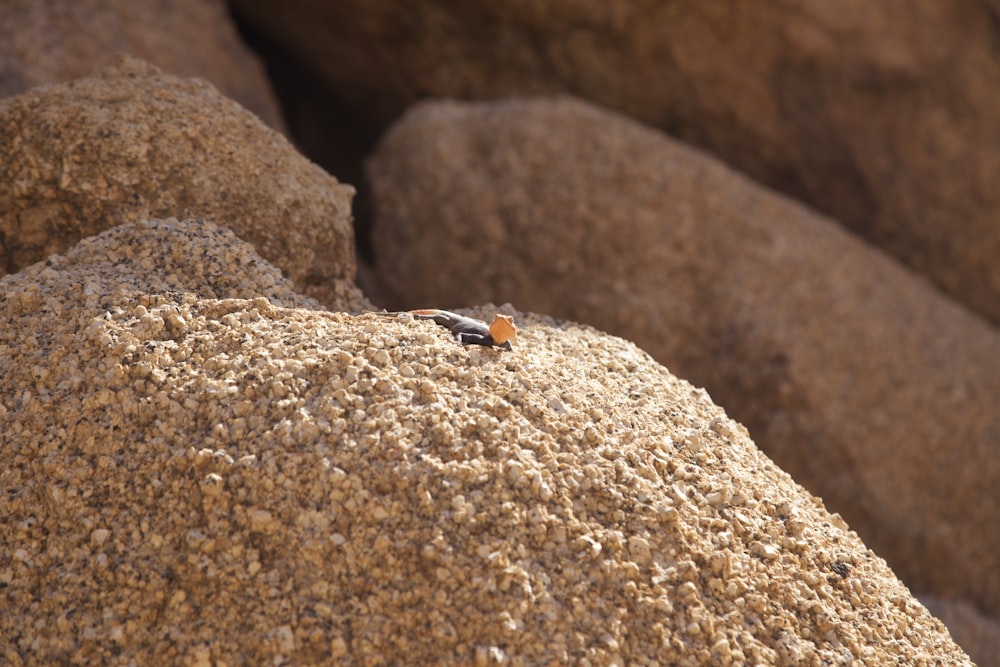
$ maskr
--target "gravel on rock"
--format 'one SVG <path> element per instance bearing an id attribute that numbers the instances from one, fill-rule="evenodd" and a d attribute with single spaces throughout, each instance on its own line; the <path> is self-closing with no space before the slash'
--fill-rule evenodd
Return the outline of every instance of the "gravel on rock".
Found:
<path id="1" fill-rule="evenodd" d="M 582 326 L 514 312 L 521 330 L 513 353 L 456 344 L 440 326 L 407 318 L 321 311 L 228 231 L 204 223 L 165 221 L 120 226 L 0 282 L 0 491 L 0 600 L 0 658 L 8 664 L 358 664 L 806 664 L 969 663 L 947 632 L 843 523 L 775 466 L 705 393 L 677 378 L 632 344 Z"/>

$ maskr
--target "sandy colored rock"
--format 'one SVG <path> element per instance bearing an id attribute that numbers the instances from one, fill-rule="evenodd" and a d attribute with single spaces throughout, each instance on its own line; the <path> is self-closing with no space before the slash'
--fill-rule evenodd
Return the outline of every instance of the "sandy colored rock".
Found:
<path id="1" fill-rule="evenodd" d="M 152 63 L 172 75 L 205 78 L 229 97 L 254 113 L 272 128 L 282 130 L 284 124 L 262 64 L 242 42 L 224 3 L 218 0 L 178 0 L 158 3 L 121 0 L 7 0 L 0 5 L 0 97 L 15 95 L 42 84 L 66 82 L 89 75 L 112 62 L 119 54 L 126 53 Z"/>
<path id="2" fill-rule="evenodd" d="M 972 664 L 943 628 L 844 524 L 776 467 L 705 393 L 676 378 L 632 344 L 583 327 L 516 313 L 523 332 L 513 353 L 458 345 L 433 322 L 319 311 L 226 230 L 194 223 L 155 222 L 123 226 L 87 239 L 68 253 L 0 280 L 0 424 L 1 440 L 0 571 L 5 613 L 0 616 L 0 651 L 9 664 L 332 664 L 551 664 L 793 664 L 865 662 L 869 664 Z"/>
<path id="3" fill-rule="evenodd" d="M 784 469 L 840 513 L 913 589 L 971 601 L 985 609 L 1000 610 L 1000 521 L 997 402 L 1000 391 L 1000 338 L 997 331 L 943 297 L 924 282 L 829 221 L 753 183 L 706 156 L 626 118 L 568 98 L 491 104 L 427 103 L 411 112 L 387 134 L 371 163 L 378 271 L 387 287 L 386 302 L 395 307 L 508 301 L 522 308 L 590 324 L 634 341 L 679 375 L 707 389 Z"/>
<path id="4" fill-rule="evenodd" d="M 285 272 L 301 290 L 332 306 L 354 292 L 355 259 L 350 204 L 354 189 L 339 182 L 302 156 L 284 138 L 203 81 L 165 75 L 151 65 L 125 57 L 95 76 L 68 84 L 45 87 L 0 101 L 0 266 L 10 272 L 70 247 L 83 237 L 121 223 L 155 217 L 198 217 L 227 226 Z"/>
<path id="5" fill-rule="evenodd" d="M 993 321 L 1000 322 L 1000 153 L 1000 61 L 996 54 L 1000 28 L 996 1 L 915 0 L 747 3 L 738 1 L 649 3 L 632 0 L 443 3 L 431 0 L 409 2 L 403 10 L 397 2 L 293 0 L 278 5 L 260 0 L 233 0 L 234 10 L 323 75 L 330 93 L 388 122 L 422 96 L 480 99 L 564 92 L 617 109 L 711 152 L 757 180 L 811 204 L 887 250 Z"/>

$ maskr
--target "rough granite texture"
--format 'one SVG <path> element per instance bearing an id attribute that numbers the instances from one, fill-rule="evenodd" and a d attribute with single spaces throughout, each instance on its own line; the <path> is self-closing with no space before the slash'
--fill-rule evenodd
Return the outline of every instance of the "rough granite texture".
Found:
<path id="1" fill-rule="evenodd" d="M 38 85 L 68 81 L 85 76 L 108 64 L 121 52 L 149 61 L 172 75 L 202 77 L 254 113 L 272 128 L 282 130 L 284 124 L 262 64 L 242 42 L 222 0 L 173 0 L 169 2 L 134 2 L 129 0 L 5 0 L 0 5 L 0 98 L 21 93 Z"/>
<path id="2" fill-rule="evenodd" d="M 125 225 L 86 240 L 66 254 L 0 279 L 0 459 L 0 600 L 0 655 L 6 664 L 454 664 L 724 665 L 729 664 L 971 664 L 946 631 L 843 523 L 775 466 L 705 393 L 678 379 L 632 344 L 585 327 L 515 313 L 523 330 L 513 353 L 458 345 L 433 322 L 321 311 L 229 232 L 203 223 L 173 221 Z"/>
<path id="3" fill-rule="evenodd" d="M 778 1 L 648 2 L 643 0 L 415 1 L 402 5 L 394 0 L 286 0 L 232 0 L 234 11 L 298 57 L 301 69 L 319 72 L 315 86 L 326 85 L 323 91 L 387 123 L 425 96 L 480 100 L 565 92 L 620 111 L 711 152 L 753 178 L 810 204 L 882 247 L 994 322 L 1000 323 L 1000 135 L 1000 17 L 997 0 L 902 0 Z"/>
<path id="4" fill-rule="evenodd" d="M 26 94 L 0 100 L 0 272 L 11 272 L 69 248 L 80 239 L 117 224 L 154 217 L 201 217 L 227 226 L 285 272 L 301 290 L 331 306 L 353 293 L 356 300 L 354 243 L 350 207 L 354 189 L 340 182 L 300 155 L 288 141 L 202 80 L 172 77 L 137 59 L 124 57 L 94 76 L 69 83 L 36 88 Z"/>
<path id="5" fill-rule="evenodd" d="M 1000 334 L 902 267 L 822 217 L 749 181 L 711 158 L 620 115 L 569 98 L 497 103 L 425 103 L 409 113 L 385 137 L 368 167 L 373 190 L 377 270 L 388 289 L 383 298 L 392 307 L 510 301 L 525 309 L 588 324 L 632 340 L 682 377 L 708 390 L 782 467 L 839 512 L 916 592 L 964 599 L 993 614 L 1000 612 L 1000 481 L 998 402 L 1000 394 Z"/>

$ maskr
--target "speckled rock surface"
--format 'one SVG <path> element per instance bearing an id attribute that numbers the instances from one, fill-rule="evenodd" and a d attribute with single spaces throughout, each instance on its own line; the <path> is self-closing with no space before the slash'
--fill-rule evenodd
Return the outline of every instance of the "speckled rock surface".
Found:
<path id="1" fill-rule="evenodd" d="M 890 252 L 978 311 L 1000 324 L 1000 150 L 1000 20 L 996 0 L 904 0 L 819 2 L 718 0 L 708 3 L 629 0 L 537 0 L 522 2 L 414 0 L 403 7 L 393 0 L 289 0 L 278 5 L 264 0 L 231 0 L 235 11 L 321 74 L 329 92 L 388 122 L 425 95 L 477 100 L 564 92 L 619 110 L 715 154 L 738 169 L 829 214 Z"/>
<path id="2" fill-rule="evenodd" d="M 6 0 L 0 4 L 0 98 L 21 93 L 38 85 L 68 81 L 89 75 L 109 63 L 120 53 L 127 53 L 152 63 L 173 75 L 202 77 L 255 114 L 271 127 L 280 130 L 284 125 L 262 65 L 240 39 L 224 3 L 219 0 L 175 0 L 171 2 L 134 2 L 123 0 Z"/>
<path id="3" fill-rule="evenodd" d="M 92 77 L 37 89 L 0 101 L 0 271 L 10 272 L 68 248 L 82 238 L 120 223 L 155 217 L 198 217 L 226 225 L 287 274 L 305 292 L 331 305 L 354 289 L 355 261 L 350 206 L 353 188 L 339 182 L 299 154 L 284 138 L 203 81 L 167 76 L 151 65 L 126 57 Z"/>
<path id="4" fill-rule="evenodd" d="M 805 664 L 862 660 L 869 664 L 971 664 L 944 629 L 847 527 L 766 458 L 707 395 L 675 377 L 632 344 L 583 327 L 517 314 L 522 333 L 513 353 L 457 345 L 437 325 L 408 319 L 318 311 L 225 230 L 174 222 L 120 227 L 87 240 L 66 255 L 0 280 L 0 459 L 0 524 L 0 653 L 7 664 L 412 664 L 544 664 L 588 660 L 592 664 Z"/>
<path id="5" fill-rule="evenodd" d="M 822 217 L 757 186 L 714 160 L 630 120 L 580 102 L 564 99 L 488 104 L 427 103 L 410 113 L 386 136 L 370 167 L 376 213 L 375 236 L 379 273 L 389 288 L 385 299 L 391 307 L 509 301 L 522 308 L 593 325 L 636 342 L 677 374 L 708 390 L 783 468 L 841 514 L 914 590 L 967 599 L 984 609 L 1000 609 L 1000 474 L 997 398 L 1000 394 L 1000 334 L 941 295 L 923 281 Z"/>

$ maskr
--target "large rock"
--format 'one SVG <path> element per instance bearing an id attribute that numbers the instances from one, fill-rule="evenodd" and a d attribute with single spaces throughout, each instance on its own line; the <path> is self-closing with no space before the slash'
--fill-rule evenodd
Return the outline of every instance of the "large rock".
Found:
<path id="1" fill-rule="evenodd" d="M 279 4 L 258 0 L 232 0 L 235 10 L 300 58 L 300 68 L 322 72 L 331 95 L 386 122 L 423 95 L 480 99 L 564 91 L 615 108 L 711 151 L 758 180 L 801 199 L 883 247 L 976 310 L 1000 323 L 1000 149 L 1000 62 L 996 47 L 1000 34 L 996 1 L 890 0 L 886 1 L 653 3 L 630 0 L 441 3 L 433 0 L 411 2 L 291 0 Z"/>
<path id="2" fill-rule="evenodd" d="M 38 85 L 68 81 L 86 76 L 109 63 L 120 53 L 126 53 L 150 62 L 173 75 L 204 78 L 276 129 L 283 129 L 280 111 L 260 62 L 241 41 L 224 3 L 219 0 L 177 0 L 170 2 L 134 2 L 126 0 L 6 0 L 0 4 L 0 98 L 21 93 Z"/>
<path id="3" fill-rule="evenodd" d="M 18 96 L 0 100 L 0 271 L 12 272 L 70 247 L 84 237 L 124 222 L 169 216 L 205 218 L 229 227 L 287 274 L 304 291 L 331 305 L 354 295 L 355 257 L 350 205 L 353 187 L 341 184 L 299 154 L 288 141 L 203 81 L 166 76 L 153 66 L 125 57 L 95 76 L 70 83 L 39 88 Z"/>
<path id="4" fill-rule="evenodd" d="M 946 631 L 844 524 L 767 459 L 707 395 L 673 376 L 630 343 L 578 326 L 520 315 L 521 336 L 513 353 L 459 345 L 432 322 L 320 311 L 227 231 L 197 223 L 153 222 L 122 226 L 86 240 L 70 252 L 0 280 L 0 461 L 1 584 L 0 646 L 5 663 L 140 664 L 501 664 L 701 664 L 924 663 L 971 664 Z"/>
<path id="5" fill-rule="evenodd" d="M 1000 609 L 1000 518 L 997 401 L 1000 396 L 1000 334 L 941 295 L 928 284 L 826 219 L 758 186 L 713 159 L 623 117 L 568 98 L 504 103 L 425 103 L 389 131 L 369 166 L 375 206 L 377 270 L 387 288 L 385 300 L 396 308 L 506 300 L 522 308 L 587 323 L 632 340 L 679 375 L 707 388 L 787 471 L 840 512 L 914 590 L 967 599 L 996 614 Z"/>

